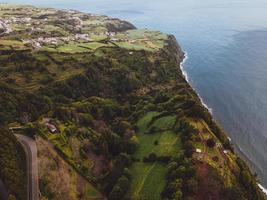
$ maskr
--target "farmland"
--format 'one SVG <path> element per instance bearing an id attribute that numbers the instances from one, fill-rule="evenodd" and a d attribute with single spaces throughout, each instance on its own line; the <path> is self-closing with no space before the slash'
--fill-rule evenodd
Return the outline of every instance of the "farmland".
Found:
<path id="1" fill-rule="evenodd" d="M 131 168 L 132 175 L 133 179 L 128 195 L 132 199 L 160 199 L 160 194 L 164 187 L 166 183 L 164 178 L 167 171 L 166 164 L 158 163 L 144 163 L 142 159 L 152 153 L 156 154 L 158 156 L 174 156 L 180 153 L 182 148 L 179 136 L 172 131 L 172 122 L 175 122 L 175 117 L 171 116 L 163 117 L 156 120 L 152 124 L 153 117 L 157 117 L 161 114 L 157 112 L 149 112 L 139 120 L 137 124 L 139 129 L 138 137 L 140 145 L 137 151 L 134 156 L 140 162 L 135 162 Z M 152 126 L 157 128 L 155 133 L 146 133 Z"/>

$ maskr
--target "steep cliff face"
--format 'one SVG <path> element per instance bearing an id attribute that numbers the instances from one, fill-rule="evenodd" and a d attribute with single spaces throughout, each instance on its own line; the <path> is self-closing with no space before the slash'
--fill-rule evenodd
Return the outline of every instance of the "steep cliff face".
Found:
<path id="1" fill-rule="evenodd" d="M 174 35 L 169 35 L 168 38 L 168 42 L 167 40 L 168 47 L 170 54 L 172 54 L 176 56 L 177 63 L 180 67 L 180 63 L 183 61 L 184 57 L 184 53 L 185 54 L 182 50 L 181 46 L 178 43 Z"/>
<path id="2" fill-rule="evenodd" d="M 183 76 L 180 67 L 184 54 L 175 37 L 155 31 L 135 29 L 130 23 L 102 16 L 96 16 L 73 11 L 60 11 L 53 9 L 41 9 L 33 7 L 11 7 L 5 6 L 0 8 L 1 19 L 7 29 L 4 35 L 0 35 L 0 109 L 0 121 L 6 128 L 10 122 L 18 122 L 23 128 L 20 133 L 37 138 L 38 149 L 40 190 L 43 199 L 57 199 L 66 188 L 59 182 L 70 183 L 66 186 L 72 190 L 63 194 L 70 199 L 103 199 L 107 197 L 111 199 L 245 199 L 264 199 L 253 176 L 243 161 L 236 156 L 227 137 L 214 120 Z M 3 179 L 10 193 L 18 199 L 23 199 L 23 192 L 14 193 L 15 186 L 8 185 L 13 178 L 5 176 Z M 0 160 L 4 160 L 7 154 L 0 151 Z M 15 21 L 7 20 L 12 16 Z M 26 32 L 32 32 L 31 38 Z M 30 30 L 30 23 L 34 28 Z"/>

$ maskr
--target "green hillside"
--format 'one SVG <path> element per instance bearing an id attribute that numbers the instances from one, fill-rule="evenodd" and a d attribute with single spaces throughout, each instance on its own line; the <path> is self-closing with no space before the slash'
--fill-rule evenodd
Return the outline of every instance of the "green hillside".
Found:
<path id="1" fill-rule="evenodd" d="M 256 179 L 247 166 L 235 153 L 226 135 L 214 120 L 183 76 L 180 67 L 184 54 L 173 36 L 156 31 L 136 29 L 132 24 L 118 19 L 72 11 L 26 6 L 10 6 L 6 4 L 0 4 L 0 123 L 2 128 L 0 132 L 0 177 L 6 185 L 10 199 L 24 200 L 26 192 L 25 158 L 22 148 L 8 128 L 15 126 L 21 127 L 16 133 L 24 134 L 36 140 L 38 151 L 40 195 L 42 199 L 108 199 L 112 200 L 125 199 L 141 200 L 174 199 L 217 199 L 232 200 L 241 199 L 258 200 L 266 198 L 256 184 Z"/>

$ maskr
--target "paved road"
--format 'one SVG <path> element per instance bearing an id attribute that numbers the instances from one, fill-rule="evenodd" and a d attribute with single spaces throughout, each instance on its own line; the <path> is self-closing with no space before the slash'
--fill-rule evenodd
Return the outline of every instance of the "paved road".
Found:
<path id="1" fill-rule="evenodd" d="M 38 200 L 39 196 L 38 179 L 38 168 L 37 153 L 37 149 L 36 142 L 32 139 L 26 136 L 18 134 L 15 134 L 15 135 L 18 140 L 22 145 L 24 149 L 26 155 L 27 165 L 28 186 L 27 190 L 28 195 L 27 196 L 27 200 Z"/>
<path id="2" fill-rule="evenodd" d="M 5 187 L 2 181 L 1 180 L 0 178 L 0 200 L 7 200 L 8 199 L 7 196 L 7 192 Z"/>

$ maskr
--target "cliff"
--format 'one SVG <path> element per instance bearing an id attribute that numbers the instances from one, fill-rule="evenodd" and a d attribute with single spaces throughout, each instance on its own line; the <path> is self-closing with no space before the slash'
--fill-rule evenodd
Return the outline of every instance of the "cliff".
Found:
<path id="1" fill-rule="evenodd" d="M 1 145 L 9 142 L 11 151 L 20 147 L 6 128 L 17 124 L 23 128 L 17 132 L 36 139 L 38 151 L 40 191 L 43 199 L 58 199 L 63 197 L 67 199 L 153 199 L 265 199 L 248 167 L 235 153 L 226 135 L 213 119 L 211 115 L 203 105 L 195 92 L 186 81 L 179 67 L 185 55 L 174 37 L 157 31 L 136 29 L 132 24 L 118 19 L 81 13 L 76 11 L 65 11 L 53 9 L 42 9 L 33 7 L 0 5 L 0 25 L 2 32 L 0 36 L 0 122 L 5 129 L 0 134 L 4 138 L 9 134 L 12 140 L 0 140 Z M 24 199 L 23 187 L 19 193 L 16 189 L 23 180 L 23 168 L 18 168 L 23 161 L 19 156 L 0 150 L 0 162 L 10 155 L 13 159 L 12 167 L 21 177 L 16 181 L 12 179 L 12 174 L 0 170 L 1 177 L 10 195 L 18 199 Z M 1 162 L 7 171 L 11 167 L 4 162 Z"/>

